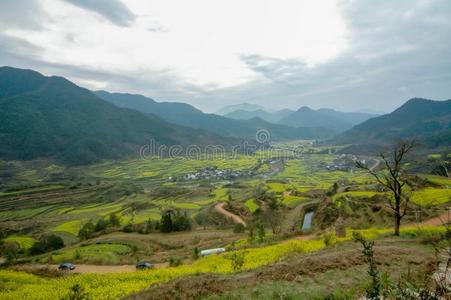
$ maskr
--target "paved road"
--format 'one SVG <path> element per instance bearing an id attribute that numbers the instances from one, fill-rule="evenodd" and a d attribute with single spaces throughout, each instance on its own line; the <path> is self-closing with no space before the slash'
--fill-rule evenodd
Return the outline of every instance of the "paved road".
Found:
<path id="1" fill-rule="evenodd" d="M 225 203 L 222 202 L 215 205 L 215 210 L 227 217 L 232 219 L 235 223 L 239 223 L 244 225 L 245 226 L 246 226 L 246 222 L 239 216 L 228 211 L 224 208 Z"/>

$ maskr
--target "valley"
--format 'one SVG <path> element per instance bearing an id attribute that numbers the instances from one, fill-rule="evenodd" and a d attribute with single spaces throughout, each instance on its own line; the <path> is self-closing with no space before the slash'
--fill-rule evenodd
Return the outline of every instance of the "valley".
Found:
<path id="1" fill-rule="evenodd" d="M 357 251 L 350 241 L 353 231 L 360 232 L 371 239 L 382 239 L 380 243 L 394 243 L 390 235 L 391 213 L 384 204 L 387 193 L 380 190 L 373 177 L 351 164 L 341 164 L 349 158 L 340 154 L 330 154 L 329 147 L 315 146 L 309 141 L 298 141 L 286 144 L 274 145 L 274 149 L 305 147 L 302 154 L 292 152 L 290 156 L 277 157 L 277 151 L 262 151 L 250 156 L 242 155 L 220 159 L 159 158 L 143 160 L 126 160 L 75 167 L 44 163 L 39 169 L 25 162 L 2 163 L 9 168 L 8 178 L 3 176 L 0 211 L 0 224 L 3 236 L 3 245 L 19 244 L 15 263 L 9 268 L 0 272 L 0 277 L 5 283 L 17 276 L 24 283 L 10 287 L 1 299 L 36 298 L 36 288 L 44 288 L 41 292 L 46 298 L 70 292 L 70 286 L 77 281 L 98 300 L 128 295 L 152 284 L 179 278 L 187 284 L 193 274 L 216 273 L 232 274 L 238 270 L 232 268 L 228 256 L 241 253 L 245 258 L 244 266 L 239 269 L 246 278 L 259 269 L 267 265 L 288 263 L 298 253 L 319 251 L 320 255 L 335 255 L 342 248 Z M 411 210 L 404 218 L 400 243 L 416 243 L 415 239 L 445 233 L 446 215 L 450 205 L 451 179 L 417 172 L 414 177 L 418 184 L 412 192 Z M 64 242 L 64 248 L 38 254 L 30 254 L 31 247 L 45 234 L 60 236 Z M 163 216 L 169 210 L 174 218 L 178 214 L 187 216 L 190 221 L 189 230 L 169 233 L 162 232 Z M 245 176 L 226 180 L 220 177 L 185 177 L 205 169 L 242 171 L 253 170 Z M 334 249 L 330 249 L 324 235 L 332 229 L 339 215 L 346 227 L 346 236 L 333 238 Z M 227 249 L 226 254 L 202 258 L 192 256 L 197 251 L 219 247 Z M 69 261 L 76 264 L 75 275 L 60 275 L 56 268 L 58 264 Z M 149 260 L 157 269 L 149 271 L 134 271 L 134 263 Z M 381 169 L 381 161 L 376 157 L 364 156 L 373 171 Z M 351 272 L 352 268 L 361 268 L 360 264 L 349 262 L 349 266 L 339 267 L 336 272 Z M 80 234 L 88 222 L 97 228 L 86 237 Z M 210 278 L 208 282 L 234 280 L 231 274 L 222 279 Z M 208 291 L 196 287 L 195 295 L 211 295 Z M 234 293 L 229 287 L 214 293 Z M 309 228 L 305 227 L 305 217 L 311 218 Z M 277 203 L 277 210 L 269 209 L 270 203 Z M 180 293 L 188 299 L 187 289 L 183 289 Z M 97 275 L 98 284 L 89 283 Z M 345 289 L 347 284 L 338 283 L 341 289 Z M 331 165 L 348 166 L 331 169 Z M 115 223 L 111 220 L 112 216 L 119 220 Z M 320 276 L 323 271 L 313 271 Z M 139 293 L 132 299 L 140 299 Z"/>

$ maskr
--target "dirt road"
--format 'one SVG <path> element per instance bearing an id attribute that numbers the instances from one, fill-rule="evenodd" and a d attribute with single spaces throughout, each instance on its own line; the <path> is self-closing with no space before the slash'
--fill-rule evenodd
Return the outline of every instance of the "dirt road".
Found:
<path id="1" fill-rule="evenodd" d="M 370 171 L 374 171 L 379 165 L 381 162 L 381 160 L 377 158 L 373 158 L 377 161 L 369 168 Z"/>
<path id="2" fill-rule="evenodd" d="M 246 224 L 244 220 L 239 216 L 230 212 L 225 209 L 224 208 L 225 203 L 222 202 L 215 205 L 215 210 L 227 217 L 232 219 L 235 223 L 239 223 L 244 225 L 245 227 L 246 225 Z"/>
<path id="3" fill-rule="evenodd" d="M 76 264 L 75 270 L 69 272 L 71 273 L 82 274 L 96 273 L 99 274 L 112 273 L 135 272 L 136 270 L 135 265 L 96 265 Z M 24 264 L 26 265 L 17 266 L 17 270 L 28 271 L 48 268 L 53 270 L 57 270 L 59 265 L 51 264 L 52 265 L 31 264 Z M 162 263 L 158 264 L 154 264 L 154 268 L 165 268 L 170 265 L 167 263 Z"/>
<path id="4" fill-rule="evenodd" d="M 426 226 L 438 226 L 443 225 L 449 222 L 451 222 L 451 210 L 450 212 L 446 212 L 438 216 L 422 222 L 420 223 L 419 224 L 419 225 Z"/>

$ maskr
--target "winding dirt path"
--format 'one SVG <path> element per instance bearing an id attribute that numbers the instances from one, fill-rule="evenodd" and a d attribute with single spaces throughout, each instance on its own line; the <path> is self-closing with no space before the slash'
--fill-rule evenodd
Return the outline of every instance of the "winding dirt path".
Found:
<path id="1" fill-rule="evenodd" d="M 374 171 L 379 165 L 381 162 L 381 160 L 377 158 L 373 158 L 377 161 L 369 168 L 370 171 Z"/>
<path id="2" fill-rule="evenodd" d="M 438 226 L 443 225 L 449 222 L 451 222 L 451 210 L 450 212 L 446 212 L 438 216 L 424 221 L 420 223 L 419 224 L 419 225 L 426 226 Z"/>
<path id="3" fill-rule="evenodd" d="M 223 202 L 221 202 L 217 204 L 214 206 L 215 210 L 227 217 L 232 219 L 235 223 L 238 223 L 243 225 L 246 226 L 246 222 L 239 216 L 228 211 L 224 208 L 225 203 Z"/>

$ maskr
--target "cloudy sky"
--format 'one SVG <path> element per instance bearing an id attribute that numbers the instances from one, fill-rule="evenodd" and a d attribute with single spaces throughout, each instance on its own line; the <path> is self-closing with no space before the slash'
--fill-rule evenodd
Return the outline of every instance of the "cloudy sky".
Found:
<path id="1" fill-rule="evenodd" d="M 272 109 L 295 108 L 305 105 L 315 108 L 328 107 L 346 111 L 365 111 L 388 112 L 414 96 L 440 100 L 451 98 L 451 0 L 416 1 L 412 0 L 381 1 L 377 0 L 354 1 L 265 0 L 24 0 L 0 0 L 0 64 L 37 70 L 47 75 L 61 75 L 87 88 L 123 92 L 140 93 L 160 101 L 176 101 L 187 102 L 207 111 L 214 111 L 225 105 L 245 102 L 260 104 Z"/>

